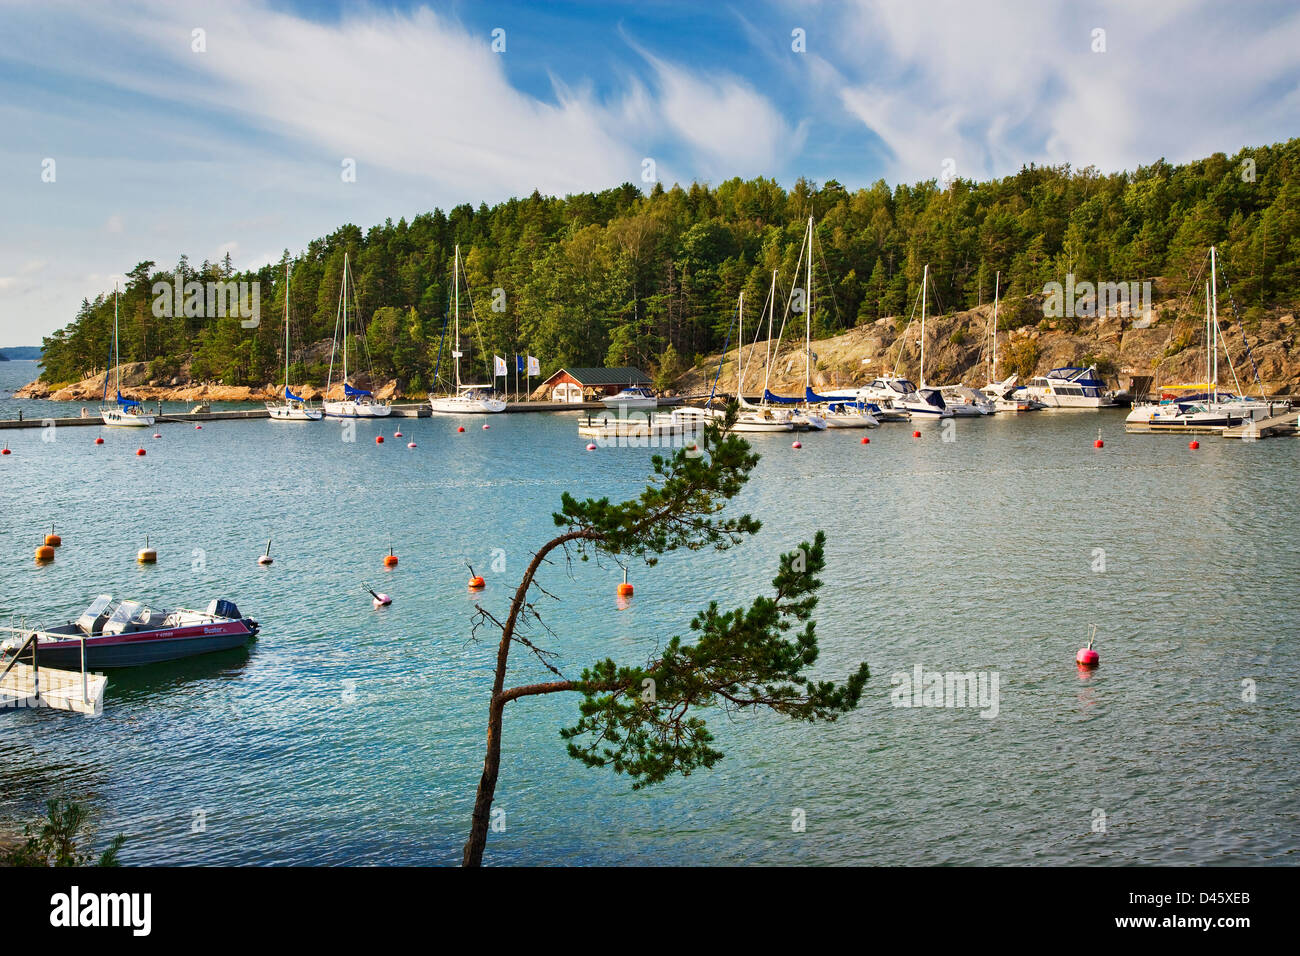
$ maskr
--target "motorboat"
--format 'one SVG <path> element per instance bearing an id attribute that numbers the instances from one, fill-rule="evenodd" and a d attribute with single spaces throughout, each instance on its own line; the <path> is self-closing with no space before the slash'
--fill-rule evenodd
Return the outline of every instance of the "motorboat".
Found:
<path id="1" fill-rule="evenodd" d="M 865 401 L 882 404 L 887 402 L 892 408 L 905 410 L 913 418 L 954 418 L 952 410 L 948 408 L 941 392 L 933 388 L 919 388 L 908 379 L 893 377 L 882 377 L 859 389 L 859 394 Z"/>
<path id="2" fill-rule="evenodd" d="M 1030 397 L 1023 387 L 1018 386 L 1018 375 L 1013 375 L 1000 382 L 991 382 L 979 390 L 998 412 L 1025 412 L 1039 410 L 1046 407 L 1043 403 Z"/>
<path id="3" fill-rule="evenodd" d="M 10 653 L 16 653 L 30 637 L 36 636 L 37 665 L 77 670 L 84 664 L 87 669 L 128 667 L 180 659 L 244 646 L 258 634 L 259 622 L 241 615 L 233 601 L 213 599 L 205 611 L 156 609 L 136 601 L 114 602 L 110 594 L 98 596 L 75 621 L 44 629 L 8 629 L 12 635 L 0 645 Z"/>
<path id="4" fill-rule="evenodd" d="M 1025 387 L 1028 397 L 1036 399 L 1049 408 L 1078 408 L 1095 409 L 1111 407 L 1116 404 L 1112 394 L 1106 390 L 1104 382 L 1097 378 L 1096 365 L 1085 368 L 1070 366 L 1053 369 L 1045 375 L 1032 378 Z"/>
<path id="5" fill-rule="evenodd" d="M 946 406 L 951 409 L 956 417 L 974 417 L 992 415 L 996 410 L 996 405 L 984 395 L 972 388 L 961 384 L 938 387 Z"/>
<path id="6" fill-rule="evenodd" d="M 607 408 L 626 408 L 632 410 L 654 409 L 658 407 L 658 400 L 653 391 L 647 387 L 632 386 L 624 389 L 616 394 L 600 399 Z"/>

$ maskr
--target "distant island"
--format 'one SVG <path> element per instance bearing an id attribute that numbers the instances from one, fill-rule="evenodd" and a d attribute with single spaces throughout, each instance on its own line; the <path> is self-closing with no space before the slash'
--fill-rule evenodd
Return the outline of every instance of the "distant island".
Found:
<path id="1" fill-rule="evenodd" d="M 983 376 L 988 305 L 999 288 L 999 328 L 1018 337 L 999 343 L 999 368 L 1025 377 L 1059 364 L 1098 364 L 1098 368 L 1163 374 L 1182 353 L 1190 370 L 1203 354 L 1204 322 L 1188 295 L 1201 290 L 1210 245 L 1216 245 L 1219 319 L 1239 374 L 1259 374 L 1271 391 L 1300 388 L 1300 349 L 1292 324 L 1300 298 L 1300 245 L 1292 240 L 1300 183 L 1300 138 L 1175 165 L 1160 159 L 1130 172 L 1038 165 L 986 183 L 962 179 L 848 189 L 834 179 L 818 184 L 802 178 L 788 189 L 769 178 L 639 188 L 634 184 L 558 198 L 535 193 L 491 206 L 463 204 L 369 227 L 348 224 L 257 271 L 236 272 L 230 262 L 167 265 L 144 260 L 128 270 L 119 303 L 122 363 L 131 366 L 131 388 L 190 389 L 200 384 L 262 393 L 283 380 L 285 265 L 292 267 L 290 381 L 302 388 L 326 385 L 345 253 L 356 281 L 349 331 L 362 319 L 369 342 L 353 378 L 409 396 L 446 387 L 450 362 L 447 324 L 456 245 L 473 302 L 460 295 L 462 374 L 490 381 L 494 354 L 513 370 L 516 352 L 539 357 L 543 378 L 560 367 L 637 366 L 666 388 L 722 350 L 734 350 L 737 294 L 744 290 L 746 339 L 752 343 L 776 271 L 778 327 L 795 285 L 808 216 L 816 220 L 814 341 L 855 334 L 873 339 L 852 356 L 856 375 L 878 372 L 918 304 L 923 268 L 929 265 L 929 315 L 944 336 L 925 378 L 943 382 Z M 113 332 L 114 296 L 106 289 L 44 341 L 40 379 L 24 396 L 57 392 L 101 375 Z M 1160 313 L 1107 318 L 1081 309 L 1049 310 L 1043 294 L 1050 283 L 1075 288 L 1151 283 Z M 259 296 L 258 322 L 251 325 L 186 290 L 183 309 L 171 290 L 235 286 Z M 802 361 L 802 321 L 795 315 L 788 323 L 780 370 L 794 375 Z"/>
<path id="2" fill-rule="evenodd" d="M 19 360 L 32 360 L 39 361 L 42 356 L 42 349 L 38 346 L 25 346 L 21 347 L 14 347 L 0 348 L 0 361 Z"/>

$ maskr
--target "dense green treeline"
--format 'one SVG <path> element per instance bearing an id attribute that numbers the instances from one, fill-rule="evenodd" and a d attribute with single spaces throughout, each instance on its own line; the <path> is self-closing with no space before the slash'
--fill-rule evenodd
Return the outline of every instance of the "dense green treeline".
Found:
<path id="1" fill-rule="evenodd" d="M 363 230 L 352 224 L 312 243 L 292 261 L 291 305 L 295 346 L 332 338 L 344 255 L 348 252 L 376 378 L 396 377 L 409 392 L 431 387 L 451 292 L 453 248 L 459 243 L 473 299 L 473 320 L 462 288 L 462 341 L 480 371 L 483 354 L 525 352 L 539 356 L 544 373 L 562 365 L 630 364 L 652 369 L 721 348 L 739 290 L 745 289 L 749 322 L 755 321 L 776 268 L 784 303 L 809 214 L 817 219 L 817 335 L 830 334 L 859 323 L 908 312 L 928 262 L 938 312 L 972 307 L 992 297 L 995 273 L 1001 271 L 1004 297 L 1030 294 L 1071 271 L 1079 280 L 1136 281 L 1163 276 L 1176 290 L 1189 287 L 1211 242 L 1219 246 L 1235 305 L 1243 311 L 1300 302 L 1300 138 L 1288 142 L 1176 166 L 1160 161 L 1136 171 L 1103 175 L 1091 168 L 1031 167 L 992 182 L 887 186 L 883 181 L 851 193 L 834 180 L 819 186 L 801 179 L 789 192 L 768 179 L 655 189 L 647 196 L 633 186 L 557 198 L 534 195 L 496 205 L 438 210 Z M 228 263 L 192 266 L 183 258 L 175 268 L 142 262 L 131 271 L 121 299 L 123 361 L 148 361 L 153 378 L 169 379 L 191 360 L 191 379 L 254 386 L 280 377 L 284 289 L 282 264 L 232 275 Z M 172 281 L 179 270 L 187 281 L 259 281 L 262 324 L 246 329 L 237 318 L 157 317 L 153 283 Z M 84 304 L 73 322 L 44 340 L 44 380 L 66 382 L 107 364 L 114 303 L 110 292 Z M 322 384 L 328 354 L 295 364 L 293 380 Z M 441 347 L 443 378 L 448 364 L 446 344 Z"/>

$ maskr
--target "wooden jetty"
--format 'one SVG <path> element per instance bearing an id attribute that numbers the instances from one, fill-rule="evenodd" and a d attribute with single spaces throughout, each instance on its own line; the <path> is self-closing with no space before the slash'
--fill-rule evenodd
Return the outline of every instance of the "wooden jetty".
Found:
<path id="1" fill-rule="evenodd" d="M 1248 441 L 1261 438 L 1284 436 L 1295 436 L 1300 428 L 1300 412 L 1291 411 L 1286 413 L 1273 416 L 1269 418 L 1222 430 L 1222 437 L 1230 439 L 1239 439 Z"/>

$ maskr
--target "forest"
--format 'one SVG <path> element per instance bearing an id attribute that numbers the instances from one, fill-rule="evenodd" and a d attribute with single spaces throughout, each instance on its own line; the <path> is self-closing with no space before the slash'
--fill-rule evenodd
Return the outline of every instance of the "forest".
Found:
<path id="1" fill-rule="evenodd" d="M 480 370 L 484 355 L 535 354 L 545 375 L 562 366 L 634 365 L 666 381 L 725 343 L 739 291 L 746 291 L 747 324 L 767 295 L 773 270 L 778 270 L 782 302 L 793 282 L 808 215 L 816 224 L 814 337 L 909 311 L 928 263 L 934 315 L 972 307 L 992 299 L 996 272 L 1013 317 L 1015 301 L 1070 273 L 1093 282 L 1162 280 L 1164 288 L 1188 289 L 1211 243 L 1220 247 L 1221 278 L 1247 327 L 1270 309 L 1294 306 L 1300 298 L 1300 139 L 1176 165 L 1160 160 L 1131 172 L 1101 173 L 1094 168 L 1026 166 L 1014 175 L 981 183 L 962 180 L 889 186 L 883 180 L 852 192 L 833 179 L 819 185 L 801 178 L 788 190 L 767 178 L 642 190 L 633 185 L 557 198 L 539 195 L 419 214 L 363 229 L 351 223 L 254 272 L 235 273 L 229 263 L 136 263 L 120 293 L 121 360 L 149 363 L 150 377 L 255 386 L 273 382 L 283 375 L 285 264 L 291 266 L 290 304 L 294 382 L 323 384 L 335 327 L 345 252 L 366 337 L 373 381 L 395 378 L 408 394 L 445 385 L 449 363 L 445 327 L 451 305 L 453 253 L 459 244 L 464 270 L 461 292 L 462 343 Z M 106 290 L 43 343 L 43 381 L 69 383 L 107 365 L 112 335 L 113 291 Z M 258 281 L 262 322 L 250 330 L 238 318 L 156 317 L 155 282 Z"/>

